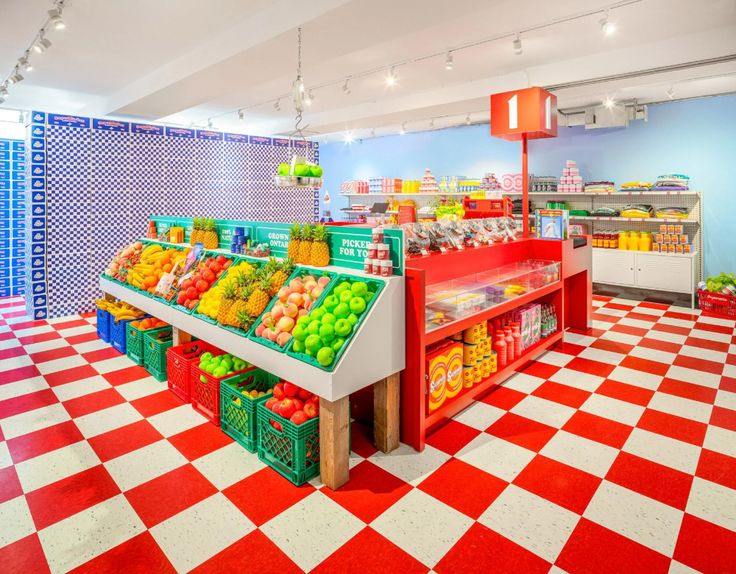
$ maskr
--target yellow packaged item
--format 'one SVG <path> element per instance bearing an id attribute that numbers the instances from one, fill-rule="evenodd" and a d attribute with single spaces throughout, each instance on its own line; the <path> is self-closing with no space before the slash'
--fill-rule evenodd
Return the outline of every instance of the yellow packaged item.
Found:
<path id="1" fill-rule="evenodd" d="M 473 386 L 474 382 L 473 365 L 466 365 L 464 364 L 462 368 L 463 380 L 463 388 L 470 388 Z"/>
<path id="2" fill-rule="evenodd" d="M 426 365 L 425 378 L 427 382 L 428 412 L 432 412 L 441 406 L 447 398 L 447 360 L 444 354 L 444 346 L 427 353 L 426 360 Z"/>
<path id="3" fill-rule="evenodd" d="M 497 354 L 498 353 L 494 350 L 491 351 L 490 361 L 491 373 L 496 373 L 498 367 Z"/>
<path id="4" fill-rule="evenodd" d="M 457 395 L 463 387 L 463 345 L 459 343 L 453 343 L 444 348 L 444 353 L 446 358 L 447 370 L 447 399 L 451 398 Z"/>
<path id="5" fill-rule="evenodd" d="M 629 248 L 629 235 L 627 232 L 624 231 L 620 232 L 619 231 L 618 248 L 624 250 L 628 250 Z"/>
<path id="6" fill-rule="evenodd" d="M 478 355 L 478 345 L 471 344 L 465 343 L 463 346 L 463 364 L 473 365 Z"/>
<path id="7" fill-rule="evenodd" d="M 648 232 L 641 232 L 639 240 L 639 251 L 651 251 L 652 247 L 652 235 Z"/>

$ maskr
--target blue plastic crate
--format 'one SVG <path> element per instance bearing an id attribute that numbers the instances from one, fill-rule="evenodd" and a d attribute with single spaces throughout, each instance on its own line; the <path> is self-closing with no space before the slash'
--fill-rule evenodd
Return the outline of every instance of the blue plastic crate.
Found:
<path id="1" fill-rule="evenodd" d="M 97 334 L 99 338 L 105 342 L 110 342 L 110 334 L 111 317 L 110 313 L 102 309 L 98 308 L 96 313 L 97 323 Z"/>
<path id="2" fill-rule="evenodd" d="M 116 322 L 113 316 L 109 315 L 109 324 L 110 342 L 113 347 L 121 353 L 125 354 L 127 350 L 126 338 L 127 332 L 127 324 L 134 319 L 127 320 L 123 320 Z"/>

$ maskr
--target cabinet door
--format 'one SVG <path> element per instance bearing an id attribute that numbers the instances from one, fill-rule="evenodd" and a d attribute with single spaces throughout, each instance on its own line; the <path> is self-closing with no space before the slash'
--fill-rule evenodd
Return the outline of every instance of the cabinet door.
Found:
<path id="1" fill-rule="evenodd" d="M 637 252 L 636 279 L 638 287 L 675 292 L 692 293 L 693 287 L 692 258 L 650 254 Z"/>
<path id="2" fill-rule="evenodd" d="M 613 249 L 605 250 L 594 249 L 592 259 L 593 281 L 602 283 L 626 285 L 635 285 L 635 253 L 630 251 Z"/>

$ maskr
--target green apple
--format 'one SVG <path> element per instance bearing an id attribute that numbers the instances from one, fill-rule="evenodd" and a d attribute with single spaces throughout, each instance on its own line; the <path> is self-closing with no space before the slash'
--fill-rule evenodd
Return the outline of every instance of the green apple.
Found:
<path id="1" fill-rule="evenodd" d="M 213 356 L 211 352 L 204 352 L 200 357 L 200 363 L 204 363 L 209 362 L 212 358 Z"/>
<path id="2" fill-rule="evenodd" d="M 233 360 L 229 358 L 226 358 L 221 361 L 220 365 L 225 368 L 229 371 L 233 368 L 234 364 Z"/>
<path id="3" fill-rule="evenodd" d="M 327 311 L 331 312 L 340 302 L 337 296 L 333 294 L 326 296 L 322 305 L 325 309 Z"/>
<path id="4" fill-rule="evenodd" d="M 320 326 L 320 322 L 317 320 L 313 320 L 308 326 L 306 330 L 309 336 L 310 335 L 317 335 L 319 332 Z"/>
<path id="5" fill-rule="evenodd" d="M 311 334 L 306 338 L 305 343 L 306 350 L 311 352 L 316 353 L 322 345 L 322 342 L 317 334 Z"/>
<path id="6" fill-rule="evenodd" d="M 319 329 L 319 337 L 324 343 L 328 344 L 335 338 L 335 334 L 333 325 L 329 324 L 322 324 Z"/>
<path id="7" fill-rule="evenodd" d="M 335 357 L 335 351 L 330 347 L 323 347 L 319 349 L 316 355 L 317 361 L 323 366 L 329 366 L 334 361 Z"/>
<path id="8" fill-rule="evenodd" d="M 286 163 L 280 163 L 278 167 L 278 175 L 281 176 L 288 176 L 290 171 L 290 164 Z"/>
<path id="9" fill-rule="evenodd" d="M 316 178 L 322 177 L 323 173 L 323 170 L 321 166 L 317 165 L 312 165 L 314 166 L 310 166 L 310 173 L 311 177 L 318 177 Z"/>
<path id="10" fill-rule="evenodd" d="M 334 324 L 337 319 L 333 313 L 326 313 L 322 316 L 321 323 L 322 324 L 329 324 L 334 325 Z"/>
<path id="11" fill-rule="evenodd" d="M 350 289 L 355 296 L 363 297 L 367 293 L 368 289 L 367 283 L 361 281 L 357 281 L 352 284 Z"/>
<path id="12" fill-rule="evenodd" d="M 334 294 L 339 296 L 339 294 L 346 290 L 350 290 L 351 285 L 350 284 L 350 283 L 346 281 L 342 281 L 341 283 L 336 286 L 334 290 Z"/>
<path id="13" fill-rule="evenodd" d="M 352 330 L 352 326 L 347 319 L 342 318 L 337 321 L 334 326 L 334 330 L 335 334 L 339 337 L 347 338 L 351 334 Z"/>
<path id="14" fill-rule="evenodd" d="M 233 368 L 235 371 L 239 371 L 245 369 L 247 364 L 244 360 L 237 358 L 236 357 L 233 361 Z"/>
<path id="15" fill-rule="evenodd" d="M 349 302 L 353 297 L 353 293 L 349 290 L 343 290 L 339 295 L 339 299 L 341 303 L 349 303 Z"/>
<path id="16" fill-rule="evenodd" d="M 358 316 L 354 313 L 350 313 L 346 318 L 349 323 L 353 326 L 357 324 L 359 320 Z"/>
<path id="17" fill-rule="evenodd" d="M 375 296 L 375 292 L 371 291 L 369 291 L 365 294 L 364 298 L 367 303 L 369 301 Z"/>
<path id="18" fill-rule="evenodd" d="M 292 348 L 294 352 L 301 353 L 305 352 L 306 348 L 304 341 L 296 340 L 295 338 Z"/>
<path id="19" fill-rule="evenodd" d="M 349 306 L 345 303 L 340 303 L 333 311 L 334 314 L 338 319 L 347 317 L 350 313 Z"/>
<path id="20" fill-rule="evenodd" d="M 345 342 L 345 338 L 339 337 L 341 338 L 337 338 L 331 343 L 331 347 L 335 352 L 335 353 L 339 352 Z"/>
<path id="21" fill-rule="evenodd" d="M 298 177 L 310 177 L 310 169 L 308 165 L 302 164 L 296 164 L 294 168 L 294 175 Z"/>
<path id="22" fill-rule="evenodd" d="M 215 361 L 210 361 L 202 370 L 210 374 L 214 373 L 213 372 L 219 365 L 214 362 Z"/>
<path id="23" fill-rule="evenodd" d="M 203 375 L 201 375 L 200 378 L 199 377 L 201 383 L 206 384 L 208 383 L 208 379 Z"/>
<path id="24" fill-rule="evenodd" d="M 228 374 L 228 369 L 223 366 L 218 366 L 212 373 L 212 375 L 217 378 L 220 378 Z"/>
<path id="25" fill-rule="evenodd" d="M 315 353 L 314 351 L 310 349 L 306 349 L 305 352 L 305 354 L 311 357 L 314 357 Z"/>
<path id="26" fill-rule="evenodd" d="M 314 319 L 321 320 L 325 313 L 325 310 L 320 308 L 316 308 L 309 313 L 309 316 Z"/>
<path id="27" fill-rule="evenodd" d="M 356 297 L 352 297 L 349 303 L 349 307 L 352 313 L 359 315 L 365 311 L 366 307 L 366 303 L 364 299 L 358 296 L 354 296 Z"/>
<path id="28" fill-rule="evenodd" d="M 307 315 L 302 315 L 297 319 L 296 324 L 297 325 L 301 326 L 306 328 L 309 323 L 311 322 L 311 318 Z"/>
<path id="29" fill-rule="evenodd" d="M 302 326 L 297 324 L 292 331 L 292 336 L 295 340 L 300 341 L 304 341 L 309 334 L 306 328 Z"/>

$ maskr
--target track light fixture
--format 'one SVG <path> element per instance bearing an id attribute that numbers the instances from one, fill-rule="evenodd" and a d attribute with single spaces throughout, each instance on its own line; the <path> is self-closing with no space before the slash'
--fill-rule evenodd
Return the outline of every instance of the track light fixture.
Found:
<path id="1" fill-rule="evenodd" d="M 239 111 L 238 109 L 238 119 L 242 121 L 244 120 L 244 112 L 241 108 Z"/>
<path id="2" fill-rule="evenodd" d="M 519 34 L 518 33 L 513 41 L 513 50 L 516 55 L 521 55 L 523 52 L 522 42 Z"/>
<path id="3" fill-rule="evenodd" d="M 207 127 L 210 129 L 214 128 L 213 127 L 213 123 L 212 118 L 208 118 L 207 123 Z"/>
<path id="4" fill-rule="evenodd" d="M 371 133 L 370 131 L 371 137 L 375 137 L 376 133 L 376 132 L 375 128 L 371 128 Z"/>
<path id="5" fill-rule="evenodd" d="M 675 91 L 673 86 L 670 86 L 665 92 L 669 99 L 672 100 L 674 99 L 675 95 Z"/>
<path id="6" fill-rule="evenodd" d="M 49 20 L 49 24 L 56 30 L 63 30 L 67 27 L 61 15 L 61 8 L 55 8 L 48 11 Z"/>
<path id="7" fill-rule="evenodd" d="M 611 109 L 615 107 L 615 101 L 614 99 L 610 97 L 606 97 L 603 103 L 603 106 L 608 109 Z"/>
<path id="8" fill-rule="evenodd" d="M 24 56 L 20 58 L 18 62 L 21 69 L 26 72 L 32 72 L 34 68 L 31 62 L 29 61 L 28 57 L 28 53 L 26 52 Z"/>
<path id="9" fill-rule="evenodd" d="M 465 123 L 466 125 L 470 125 L 471 123 L 471 118 L 470 114 L 467 114 L 465 118 Z"/>
<path id="10" fill-rule="evenodd" d="M 315 98 L 312 89 L 310 89 L 307 93 L 306 97 L 304 98 L 304 102 L 307 106 L 311 106 L 313 103 Z"/>
<path id="11" fill-rule="evenodd" d="M 4 84 L 0 86 L 0 97 L 7 98 L 8 94 L 8 92 L 7 88 Z"/>
<path id="12" fill-rule="evenodd" d="M 274 108 L 277 112 L 280 111 L 281 108 L 280 103 L 280 99 L 277 99 L 274 104 Z"/>
<path id="13" fill-rule="evenodd" d="M 350 95 L 351 91 L 350 87 L 349 86 L 349 78 L 346 78 L 344 83 L 342 87 L 342 90 L 345 95 Z"/>
<path id="14" fill-rule="evenodd" d="M 391 66 L 389 73 L 386 77 L 385 81 L 387 86 L 390 87 L 394 87 L 397 83 L 398 79 L 396 73 L 395 66 Z"/>
<path id="15" fill-rule="evenodd" d="M 616 26 L 615 22 L 611 21 L 609 17 L 609 11 L 610 10 L 606 9 L 604 17 L 599 22 L 601 29 L 602 33 L 606 36 L 610 36 L 616 32 Z"/>
<path id="16" fill-rule="evenodd" d="M 38 40 L 33 44 L 33 49 L 36 53 L 41 54 L 50 48 L 52 44 L 49 40 L 45 38 L 43 29 L 39 35 Z"/>
<path id="17" fill-rule="evenodd" d="M 352 133 L 353 132 L 347 131 L 344 136 L 344 142 L 347 144 L 352 144 L 354 140 L 354 137 Z"/>
<path id="18" fill-rule="evenodd" d="M 24 77 L 20 74 L 18 66 L 16 65 L 13 72 L 9 78 L 8 77 L 8 82 L 12 84 L 17 84 L 23 81 Z"/>
<path id="19" fill-rule="evenodd" d="M 429 128 L 432 129 L 433 129 L 435 124 L 434 123 L 434 119 L 432 118 L 430 118 L 429 123 Z"/>
<path id="20" fill-rule="evenodd" d="M 448 51 L 446 55 L 445 62 L 444 66 L 446 70 L 451 71 L 454 67 L 454 62 L 453 55 L 451 51 Z"/>
<path id="21" fill-rule="evenodd" d="M 406 126 L 405 122 L 402 122 L 399 133 L 401 135 L 405 135 L 406 133 Z"/>

